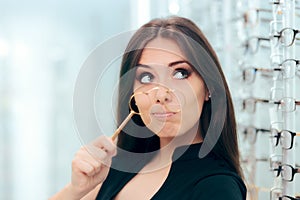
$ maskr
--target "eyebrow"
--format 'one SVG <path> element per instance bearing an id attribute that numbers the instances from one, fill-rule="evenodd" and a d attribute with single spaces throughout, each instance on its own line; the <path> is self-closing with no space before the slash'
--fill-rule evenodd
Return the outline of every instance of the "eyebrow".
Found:
<path id="1" fill-rule="evenodd" d="M 191 66 L 189 62 L 184 60 L 178 60 L 180 61 L 175 61 L 168 64 L 168 67 L 172 67 L 179 64 L 185 63 Z M 139 64 L 141 63 L 137 64 L 137 67 L 151 68 L 151 66 L 144 64 Z"/>

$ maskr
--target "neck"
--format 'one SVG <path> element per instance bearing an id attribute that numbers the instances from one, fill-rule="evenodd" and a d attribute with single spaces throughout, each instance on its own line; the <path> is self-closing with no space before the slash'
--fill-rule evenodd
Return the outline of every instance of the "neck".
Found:
<path id="1" fill-rule="evenodd" d="M 173 154 L 176 148 L 180 146 L 189 145 L 193 144 L 200 143 L 204 140 L 203 139 L 201 135 L 200 128 L 198 128 L 198 124 L 185 133 L 175 137 L 160 137 L 160 149 L 155 156 L 145 167 L 142 171 L 144 172 L 148 172 L 153 171 L 167 167 L 168 167 L 172 164 L 172 160 Z"/>
<path id="2" fill-rule="evenodd" d="M 185 139 L 186 135 L 176 137 L 161 137 L 160 140 L 160 149 L 161 149 L 165 148 L 169 146 L 170 148 L 172 145 L 173 149 L 174 149 L 178 147 L 179 146 L 193 144 L 199 143 L 203 142 L 203 138 L 201 136 L 199 132 L 197 132 L 197 133 L 193 139 L 188 138 L 190 139 L 189 140 Z"/>
<path id="3" fill-rule="evenodd" d="M 173 150 L 179 146 L 185 145 L 194 144 L 198 143 L 203 142 L 202 134 L 201 133 L 201 129 L 197 123 L 195 126 L 194 126 L 189 130 L 183 134 L 178 135 L 180 136 L 172 137 L 160 137 L 160 149 L 169 148 L 173 149 Z M 160 135 L 165 135 L 163 134 L 162 134 Z"/>

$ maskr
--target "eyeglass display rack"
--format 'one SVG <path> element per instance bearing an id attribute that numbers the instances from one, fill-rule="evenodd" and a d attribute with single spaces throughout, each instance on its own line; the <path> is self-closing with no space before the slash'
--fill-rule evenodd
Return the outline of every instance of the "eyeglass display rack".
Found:
<path id="1" fill-rule="evenodd" d="M 273 1 L 272 9 L 273 13 L 273 21 L 276 27 L 270 27 L 270 35 L 273 35 L 277 33 L 283 33 L 280 31 L 286 28 L 295 28 L 295 0 L 288 0 L 286 1 Z M 271 65 L 276 64 L 278 61 L 282 63 L 284 60 L 291 59 L 295 59 L 295 43 L 279 45 L 280 41 L 276 44 L 271 44 L 271 55 L 281 54 L 284 59 L 280 61 L 275 57 L 270 57 L 275 59 L 273 61 L 271 58 Z M 282 78 L 283 98 L 288 97 L 294 99 L 296 98 L 295 92 L 296 92 L 295 76 L 296 72 L 295 67 L 290 67 L 289 72 L 286 68 L 286 73 L 289 78 Z M 295 112 L 294 110 L 290 112 L 282 112 L 282 119 L 283 129 L 295 131 Z M 295 148 L 290 149 L 286 149 L 282 148 L 282 163 L 286 163 L 295 166 Z M 294 182 L 281 181 L 281 186 L 283 195 L 294 195 L 296 191 Z M 278 42 L 281 39 L 284 43 L 285 37 L 291 37 L 288 35 L 282 35 L 281 34 L 282 38 L 278 38 Z M 277 87 L 276 81 L 278 81 L 274 79 L 274 87 Z M 284 138 L 283 143 L 288 143 Z M 293 74 L 293 76 L 289 76 L 289 74 Z M 274 184 L 278 183 L 275 180 Z M 296 35 L 293 36 L 294 40 Z M 274 128 L 279 128 L 278 126 Z M 278 185 L 273 185 L 276 187 Z"/>
<path id="2" fill-rule="evenodd" d="M 248 188 L 248 199 L 258 199 L 259 189 L 270 194 L 270 199 L 277 199 L 285 195 L 293 197 L 300 192 L 300 188 L 296 188 L 295 181 L 286 181 L 280 176 L 270 176 L 272 180 L 262 186 L 257 183 L 257 162 L 262 160 L 270 162 L 270 167 L 264 169 L 268 175 L 280 170 L 273 168 L 272 163 L 277 163 L 278 165 L 287 164 L 296 168 L 296 148 L 282 148 L 292 142 L 286 137 L 279 137 L 282 130 L 288 130 L 289 132 L 296 133 L 296 101 L 297 103 L 296 91 L 300 91 L 296 83 L 296 66 L 300 63 L 292 62 L 283 62 L 297 59 L 295 46 L 297 41 L 295 22 L 297 15 L 296 11 L 297 3 L 300 4 L 295 0 L 276 0 L 264 1 L 238 0 L 235 9 L 237 11 L 233 21 L 237 29 L 237 36 L 241 44 L 243 51 L 238 53 L 238 69 L 237 75 L 233 77 L 235 83 L 237 77 L 241 77 L 243 84 L 233 87 L 239 90 L 238 94 L 232 94 L 239 97 L 233 99 L 236 107 L 239 136 L 242 143 L 242 160 Z M 257 134 L 263 134 L 268 136 L 260 144 L 254 143 L 257 139 Z M 260 151 L 262 145 L 266 146 L 267 143 L 270 147 L 265 157 L 268 159 L 263 159 L 264 155 Z M 243 141 L 247 136 L 249 140 L 250 131 L 253 135 L 250 144 Z M 276 135 L 272 135 L 272 130 L 277 130 Z M 265 108 L 260 104 L 266 104 L 270 107 Z M 295 147 L 296 137 L 293 136 L 293 142 Z M 277 145 L 273 144 L 277 139 Z M 253 101 L 245 101 L 249 99 Z"/>

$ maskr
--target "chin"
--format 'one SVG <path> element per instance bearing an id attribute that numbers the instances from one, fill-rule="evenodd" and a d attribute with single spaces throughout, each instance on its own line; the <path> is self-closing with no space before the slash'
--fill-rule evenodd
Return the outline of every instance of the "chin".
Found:
<path id="1" fill-rule="evenodd" d="M 161 138 L 173 138 L 183 135 L 181 132 L 181 135 L 179 131 L 176 127 L 176 129 L 174 128 L 166 127 L 162 129 L 158 132 L 155 132 L 155 134 Z"/>

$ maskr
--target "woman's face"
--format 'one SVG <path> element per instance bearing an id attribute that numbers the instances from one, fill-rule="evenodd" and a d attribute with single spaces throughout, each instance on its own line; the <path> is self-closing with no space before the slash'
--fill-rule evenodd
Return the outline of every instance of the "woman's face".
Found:
<path id="1" fill-rule="evenodd" d="M 185 61 L 187 61 L 176 42 L 170 39 L 156 38 L 148 43 L 143 51 L 136 70 L 136 74 L 134 84 L 134 91 L 136 104 L 139 110 L 142 120 L 147 127 L 161 138 L 165 137 L 172 138 L 186 133 L 193 128 L 198 128 L 199 120 L 201 114 L 204 101 L 208 99 L 208 93 L 203 80 L 193 68 Z"/>

